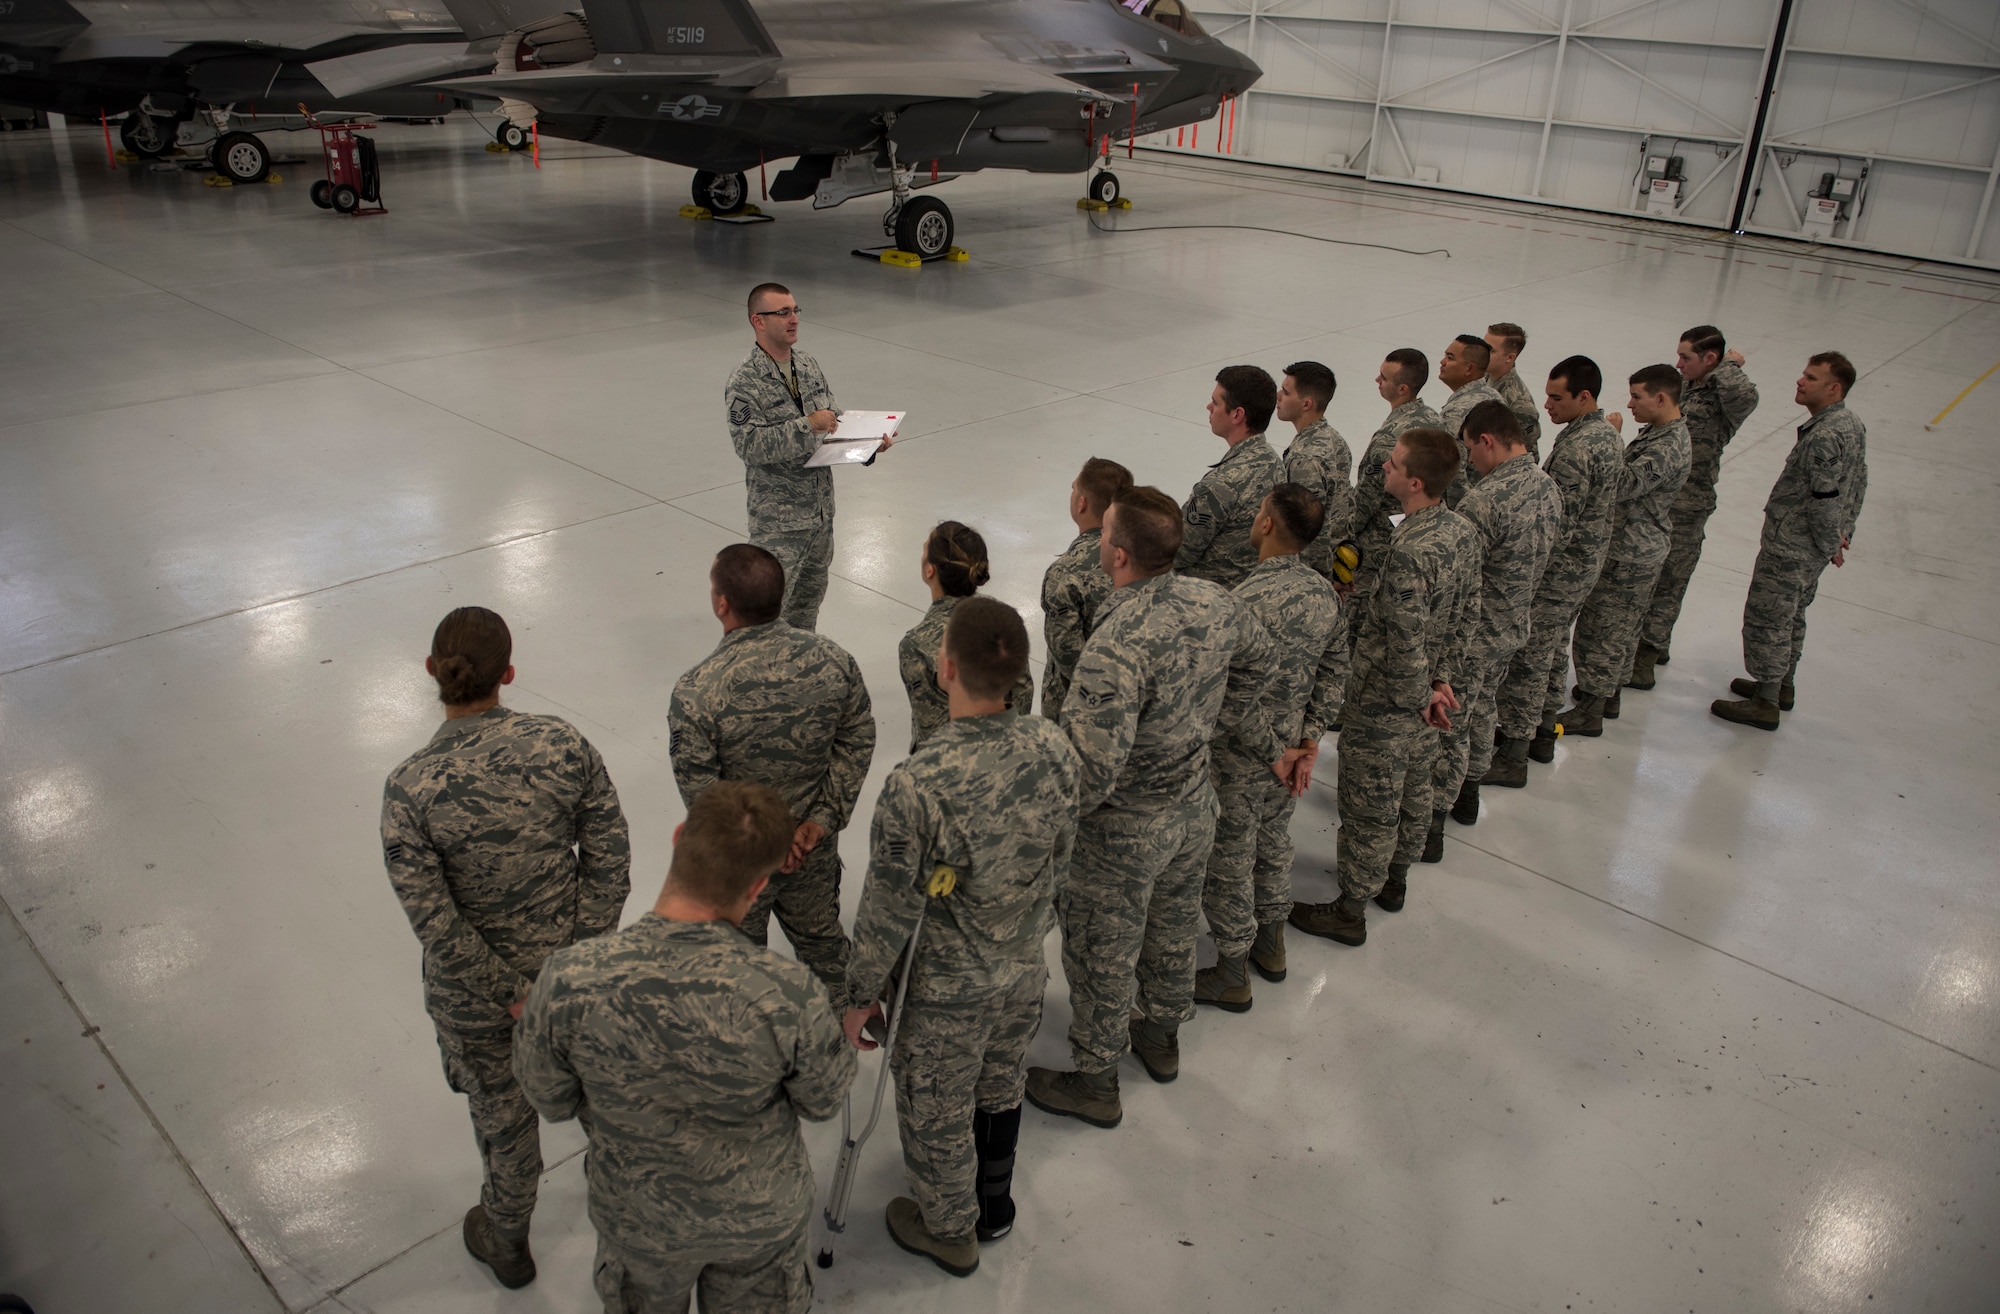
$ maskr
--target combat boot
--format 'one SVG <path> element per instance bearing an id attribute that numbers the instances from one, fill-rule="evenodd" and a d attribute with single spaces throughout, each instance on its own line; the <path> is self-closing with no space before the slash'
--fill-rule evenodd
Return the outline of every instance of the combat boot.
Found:
<path id="1" fill-rule="evenodd" d="M 1587 737 L 1600 737 L 1603 733 L 1603 698 L 1589 696 L 1579 696 L 1574 705 L 1558 714 L 1558 724 L 1563 735 L 1579 735 Z"/>
<path id="2" fill-rule="evenodd" d="M 1661 663 L 1662 653 L 1642 642 L 1636 650 L 1632 671 L 1624 687 L 1645 691 L 1653 689 L 1656 684 L 1655 666 Z"/>
<path id="3" fill-rule="evenodd" d="M 1177 1079 L 1179 1056 L 1177 1031 L 1139 1018 L 1134 1018 L 1129 1025 L 1130 1046 L 1133 1054 L 1138 1057 L 1150 1077 L 1157 1083 L 1168 1083 Z"/>
<path id="4" fill-rule="evenodd" d="M 1711 706 L 1711 713 L 1724 720 L 1773 732 L 1780 726 L 1780 705 L 1760 695 L 1737 700 L 1715 700 Z"/>
<path id="5" fill-rule="evenodd" d="M 1622 709 L 1621 703 L 1622 689 L 1602 700 L 1601 715 L 1606 720 L 1619 719 Z"/>
<path id="6" fill-rule="evenodd" d="M 1256 939 L 1249 953 L 1249 962 L 1266 980 L 1274 983 L 1283 981 L 1287 974 L 1287 965 L 1285 939 L 1285 922 L 1279 921 L 1259 925 Z"/>
<path id="7" fill-rule="evenodd" d="M 1753 699 L 1759 696 L 1759 682 L 1746 678 L 1732 679 L 1730 686 L 1732 692 L 1744 699 Z M 1781 683 L 1777 703 L 1780 712 L 1788 712 L 1794 709 L 1796 690 L 1792 683 Z"/>
<path id="8" fill-rule="evenodd" d="M 1407 893 L 1408 864 L 1391 864 L 1383 887 L 1373 901 L 1385 911 L 1400 912 L 1405 905 Z"/>
<path id="9" fill-rule="evenodd" d="M 1114 1128 L 1123 1120 L 1117 1070 L 1113 1069 L 1097 1074 L 1032 1067 L 1027 1072 L 1026 1099 L 1038 1108 L 1053 1115 L 1074 1117 L 1100 1128 Z"/>
<path id="10" fill-rule="evenodd" d="M 1477 824 L 1480 809 L 1479 796 L 1480 781 L 1467 776 L 1450 811 L 1451 819 L 1461 825 L 1470 826 Z"/>
<path id="11" fill-rule="evenodd" d="M 1503 736 L 1488 771 L 1480 781 L 1481 785 L 1514 788 L 1523 788 L 1527 784 L 1528 774 L 1527 764 L 1531 741 L 1526 739 L 1514 739 Z"/>
<path id="12" fill-rule="evenodd" d="M 908 1197 L 896 1197 L 890 1202 L 884 1215 L 892 1238 L 898 1246 L 911 1253 L 931 1259 L 939 1267 L 956 1277 L 967 1277 L 977 1270 L 979 1262 L 978 1244 L 974 1234 L 956 1238 L 938 1238 L 928 1230 L 917 1203 Z"/>
<path id="13" fill-rule="evenodd" d="M 1232 1012 L 1249 1012 L 1253 1002 L 1252 991 L 1248 973 L 1248 953 L 1233 957 L 1219 956 L 1216 965 L 1197 972 L 1193 998 L 1196 1004 L 1211 1004 Z"/>
<path id="14" fill-rule="evenodd" d="M 1531 761 L 1545 765 L 1553 762 L 1557 740 L 1554 725 L 1538 726 L 1526 749 L 1526 757 Z"/>
<path id="15" fill-rule="evenodd" d="M 1021 1116 L 1019 1104 L 997 1114 L 976 1109 L 974 1119 L 974 1142 L 979 1174 L 978 1188 L 980 1213 L 975 1229 L 976 1239 L 983 1243 L 997 1240 L 1010 1233 L 1017 1209 L 1010 1195 Z"/>
<path id="16" fill-rule="evenodd" d="M 464 1217 L 462 1231 L 465 1248 L 476 1259 L 489 1267 L 502 1286 L 509 1289 L 521 1289 L 536 1279 L 537 1271 L 526 1236 L 514 1241 L 502 1237 L 495 1228 L 481 1203 L 472 1207 Z"/>
<path id="17" fill-rule="evenodd" d="M 1312 904 L 1295 902 L 1288 920 L 1290 925 L 1306 933 L 1350 946 L 1360 946 L 1366 941 L 1365 901 L 1344 896 L 1326 903 Z"/>
<path id="18" fill-rule="evenodd" d="M 1431 822 L 1419 860 L 1424 863 L 1440 863 L 1443 857 L 1444 821 L 1449 813 L 1441 810 L 1433 812 Z"/>

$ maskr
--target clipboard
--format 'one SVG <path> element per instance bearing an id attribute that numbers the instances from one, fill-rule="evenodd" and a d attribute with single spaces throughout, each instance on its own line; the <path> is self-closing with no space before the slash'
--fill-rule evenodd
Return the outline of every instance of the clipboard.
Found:
<path id="1" fill-rule="evenodd" d="M 872 459 L 882 446 L 882 438 L 872 437 L 863 439 L 845 440 L 836 439 L 822 442 L 804 463 L 804 468 L 814 468 L 866 463 Z"/>
<path id="2" fill-rule="evenodd" d="M 867 463 L 880 450 L 884 439 L 894 439 L 907 412 L 869 411 L 850 411 L 842 412 L 834 435 L 820 444 L 804 463 L 805 468 L 814 468 Z"/>

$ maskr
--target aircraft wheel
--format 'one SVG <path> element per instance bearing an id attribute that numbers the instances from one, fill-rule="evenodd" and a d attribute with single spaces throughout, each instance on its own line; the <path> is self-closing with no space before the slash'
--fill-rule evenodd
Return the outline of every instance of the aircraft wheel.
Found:
<path id="1" fill-rule="evenodd" d="M 1107 205 L 1114 203 L 1120 198 L 1120 184 L 1116 175 L 1108 170 L 1097 173 L 1090 182 L 1089 194 L 1092 199 Z"/>
<path id="2" fill-rule="evenodd" d="M 905 203 L 897 219 L 895 240 L 898 249 L 926 258 L 940 256 L 951 247 L 954 230 L 952 215 L 947 205 L 936 197 L 915 197 Z"/>
<path id="3" fill-rule="evenodd" d="M 309 198 L 315 206 L 322 209 L 332 209 L 331 186 L 327 180 L 321 179 L 313 183 L 309 191 Z"/>
<path id="4" fill-rule="evenodd" d="M 722 215 L 738 214 L 748 205 L 747 177 L 744 173 L 720 174 L 703 170 L 696 172 L 693 182 L 692 197 L 694 204 L 708 209 L 713 214 Z"/>
<path id="5" fill-rule="evenodd" d="M 496 130 L 495 135 L 496 141 L 510 151 L 518 151 L 528 148 L 531 138 L 529 130 L 511 122 L 503 119 Z"/>
<path id="6" fill-rule="evenodd" d="M 332 188 L 330 194 L 331 208 L 342 214 L 353 214 L 359 207 L 361 199 L 358 190 L 350 184 L 342 183 Z"/>
<path id="7" fill-rule="evenodd" d="M 225 134 L 216 142 L 211 155 L 216 170 L 235 183 L 249 184 L 262 182 L 270 171 L 270 153 L 258 137 L 250 133 L 237 131 Z"/>
<path id="8" fill-rule="evenodd" d="M 161 116 L 150 116 L 134 110 L 121 122 L 119 130 L 122 144 L 134 153 L 145 158 L 160 158 L 169 154 L 177 144 L 178 126 L 175 120 Z"/>

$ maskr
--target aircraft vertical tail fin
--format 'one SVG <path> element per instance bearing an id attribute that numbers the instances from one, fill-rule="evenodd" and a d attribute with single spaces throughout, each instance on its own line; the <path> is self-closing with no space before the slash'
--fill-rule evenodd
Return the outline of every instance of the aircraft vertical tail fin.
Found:
<path id="1" fill-rule="evenodd" d="M 749 0 L 582 0 L 592 34 L 599 51 L 693 56 L 770 57 L 780 54 Z"/>

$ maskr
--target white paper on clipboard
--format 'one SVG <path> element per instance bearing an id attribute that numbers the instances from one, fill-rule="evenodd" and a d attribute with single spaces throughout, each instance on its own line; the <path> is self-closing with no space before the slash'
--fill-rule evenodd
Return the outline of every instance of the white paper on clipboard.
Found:
<path id="1" fill-rule="evenodd" d="M 854 440 L 830 440 L 821 443 L 804 463 L 805 468 L 812 468 L 866 463 L 881 449 L 882 440 L 877 437 Z"/>
<path id="2" fill-rule="evenodd" d="M 863 463 L 872 458 L 880 448 L 884 439 L 894 439 L 907 412 L 849 410 L 841 413 L 835 434 L 820 445 L 804 464 L 807 468 Z"/>

